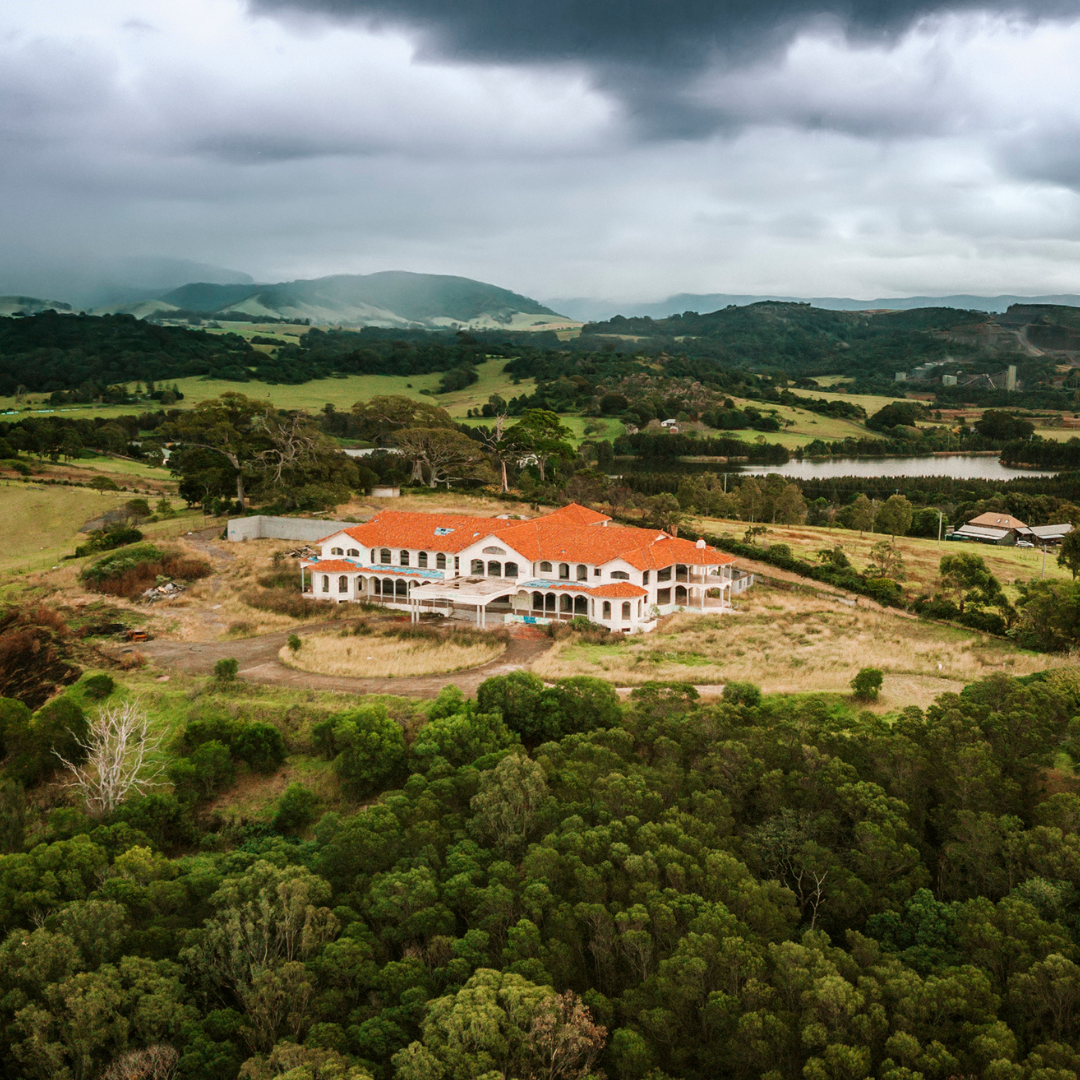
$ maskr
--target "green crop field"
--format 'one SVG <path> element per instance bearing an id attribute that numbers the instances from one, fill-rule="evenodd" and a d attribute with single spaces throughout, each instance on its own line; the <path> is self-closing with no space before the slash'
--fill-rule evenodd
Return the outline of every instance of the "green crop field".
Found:
<path id="1" fill-rule="evenodd" d="M 478 365 L 479 381 L 464 390 L 442 395 L 423 395 L 422 390 L 435 390 L 441 377 L 440 373 L 409 376 L 366 375 L 314 380 L 298 385 L 269 384 L 256 381 L 241 382 L 193 377 L 175 380 L 185 398 L 177 407 L 186 408 L 229 391 L 270 402 L 277 407 L 320 411 L 328 402 L 340 411 L 348 411 L 354 403 L 379 395 L 399 394 L 430 402 L 446 408 L 454 417 L 464 417 L 469 409 L 478 408 L 496 393 L 506 398 L 531 393 L 534 386 L 533 380 L 522 380 L 519 386 L 502 371 L 507 361 L 501 358 Z M 14 398 L 0 398 L 0 420 L 12 421 L 30 416 L 114 417 L 157 407 L 155 402 L 133 405 L 78 405 L 50 408 L 36 395 L 16 411 Z"/>

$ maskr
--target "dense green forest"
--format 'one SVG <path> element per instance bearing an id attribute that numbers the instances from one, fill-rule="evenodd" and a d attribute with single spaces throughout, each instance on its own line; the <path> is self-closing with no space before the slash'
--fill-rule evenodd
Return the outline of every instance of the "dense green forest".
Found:
<path id="1" fill-rule="evenodd" d="M 1021 330 L 1050 349 L 1071 349 L 1080 342 L 1073 309 L 1048 307 L 1029 314 L 989 317 L 985 313 L 933 308 L 883 313 L 825 311 L 802 304 L 765 302 L 701 315 L 689 312 L 663 320 L 621 318 L 585 326 L 579 337 L 562 342 L 554 332 L 387 330 L 308 330 L 298 339 L 268 339 L 275 352 L 255 350 L 239 336 L 145 322 L 127 316 L 69 316 L 49 311 L 26 317 L 0 319 L 0 393 L 11 393 L 19 384 L 35 391 L 71 391 L 128 382 L 206 375 L 242 381 L 253 378 L 275 383 L 299 383 L 340 374 L 415 374 L 468 371 L 485 359 L 505 357 L 511 374 L 540 384 L 530 398 L 510 403 L 517 408 L 582 409 L 589 405 L 579 380 L 626 395 L 613 384 L 648 375 L 691 379 L 728 392 L 791 384 L 812 387 L 814 376 L 844 374 L 855 390 L 892 392 L 894 374 L 925 363 L 941 363 L 937 373 L 1001 373 L 1008 363 L 1016 364 L 1027 405 L 1061 408 L 1071 400 L 1076 387 L 1054 388 L 1054 359 L 1022 351 L 1017 335 Z M 989 406 L 1015 403 L 1015 396 L 986 385 L 934 388 L 941 402 L 974 401 Z"/>
<path id="2" fill-rule="evenodd" d="M 91 814 L 78 804 L 42 811 L 57 796 L 41 786 L 89 715 L 136 697 L 104 676 L 84 679 L 34 714 L 14 700 L 2 704 L 5 767 L 0 866 L 0 1075 L 11 1078 L 178 1077 L 368 1077 L 405 1080 L 608 1076 L 612 1080 L 1008 1078 L 1070 1080 L 1080 1071 L 1080 797 L 1073 793 L 1080 688 L 1072 675 L 993 678 L 886 719 L 836 696 L 764 697 L 750 684 L 729 685 L 722 701 L 704 703 L 688 685 L 643 685 L 624 703 L 600 680 L 568 679 L 550 688 L 522 673 L 488 680 L 473 702 L 448 689 L 434 703 L 287 705 L 219 683 L 192 695 L 166 755 L 169 786 Z M 328 814 L 301 784 L 285 790 L 271 825 L 227 825 L 207 809 L 237 775 L 272 774 L 299 754 L 327 759 L 354 805 Z"/>
<path id="3" fill-rule="evenodd" d="M 85 400 L 97 400 L 109 386 L 133 382 L 159 382 L 191 375 L 214 374 L 226 378 L 243 373 L 259 354 L 237 335 L 214 335 L 179 327 L 158 326 L 127 315 L 87 316 L 47 312 L 19 318 L 0 318 L 0 394 L 13 395 L 19 386 L 34 392 L 85 390 Z"/>

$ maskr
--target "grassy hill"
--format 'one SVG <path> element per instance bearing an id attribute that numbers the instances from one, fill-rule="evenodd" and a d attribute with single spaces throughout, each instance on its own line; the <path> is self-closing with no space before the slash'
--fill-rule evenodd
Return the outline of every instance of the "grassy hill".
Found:
<path id="1" fill-rule="evenodd" d="M 566 322 L 554 311 L 525 296 L 489 284 L 462 277 L 391 271 L 365 275 L 340 275 L 261 286 L 190 284 L 163 295 L 161 301 L 173 308 L 226 318 L 231 313 L 287 319 L 308 319 L 319 325 L 369 325 L 389 327 L 429 327 L 511 325 L 516 317 L 531 316 L 540 322 Z"/>

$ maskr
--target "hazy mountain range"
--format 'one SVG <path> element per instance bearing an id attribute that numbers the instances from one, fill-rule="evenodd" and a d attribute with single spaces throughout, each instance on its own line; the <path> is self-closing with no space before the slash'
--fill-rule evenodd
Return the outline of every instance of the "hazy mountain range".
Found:
<path id="1" fill-rule="evenodd" d="M 228 320 L 229 313 L 308 321 L 315 325 L 496 329 L 526 330 L 556 327 L 567 321 L 604 321 L 616 316 L 664 318 L 688 311 L 702 313 L 764 301 L 798 302 L 829 310 L 861 310 L 945 307 L 1000 313 L 1016 302 L 1080 306 L 1080 295 L 965 295 L 895 297 L 868 299 L 739 294 L 677 294 L 660 301 L 630 302 L 580 297 L 539 301 L 494 285 L 462 277 L 392 271 L 361 275 L 346 274 L 263 285 L 239 271 L 176 259 L 128 259 L 71 271 L 70 280 L 48 282 L 51 289 L 34 294 L 31 289 L 10 286 L 35 284 L 33 277 L 16 282 L 0 281 L 0 293 L 9 287 L 11 295 L 0 295 L 0 314 L 31 313 L 50 307 L 60 311 L 127 312 L 143 317 L 174 312 Z"/>
<path id="2" fill-rule="evenodd" d="M 859 300 L 849 298 L 819 297 L 812 298 L 776 295 L 716 294 L 676 294 L 662 301 L 650 302 L 625 302 L 584 298 L 558 298 L 545 301 L 549 306 L 572 319 L 583 321 L 605 321 L 616 316 L 664 318 L 689 311 L 701 314 L 718 310 L 730 305 L 743 306 L 764 301 L 807 303 L 814 307 L 829 310 L 903 310 L 932 307 L 947 307 L 996 313 L 1005 311 L 1011 304 L 1051 304 L 1080 307 L 1080 295 L 1073 294 L 1030 296 L 1011 295 L 985 296 L 962 294 L 939 296 L 922 296 L 883 298 Z"/>

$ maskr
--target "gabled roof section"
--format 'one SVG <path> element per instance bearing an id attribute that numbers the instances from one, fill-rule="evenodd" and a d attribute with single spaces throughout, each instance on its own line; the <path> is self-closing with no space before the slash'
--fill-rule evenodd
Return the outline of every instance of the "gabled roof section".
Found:
<path id="1" fill-rule="evenodd" d="M 383 511 L 364 524 L 346 530 L 347 535 L 369 547 L 383 547 L 441 551 L 457 553 L 484 536 L 495 534 L 496 526 L 506 524 L 504 520 L 474 516 L 396 511 Z"/>
<path id="2" fill-rule="evenodd" d="M 986 512 L 970 520 L 967 524 L 989 528 L 1008 529 L 1023 529 L 1028 527 L 1022 521 L 1005 513 L 995 512 Z"/>
<path id="3" fill-rule="evenodd" d="M 600 524 L 610 521 L 610 517 L 599 512 L 580 505 L 576 503 L 570 503 L 545 516 L 544 520 L 555 520 L 580 525 L 589 525 Z"/>

